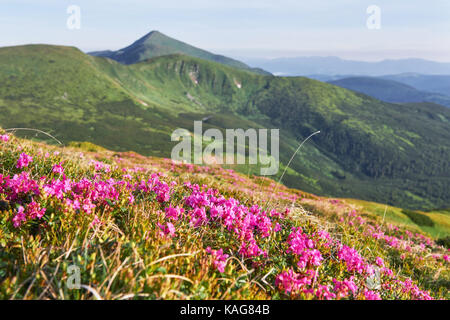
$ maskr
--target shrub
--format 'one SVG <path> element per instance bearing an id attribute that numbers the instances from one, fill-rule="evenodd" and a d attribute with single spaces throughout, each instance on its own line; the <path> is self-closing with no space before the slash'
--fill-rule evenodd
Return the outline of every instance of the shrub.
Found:
<path id="1" fill-rule="evenodd" d="M 446 236 L 446 237 L 438 239 L 438 240 L 435 242 L 439 245 L 443 246 L 448 249 L 449 247 L 450 249 L 450 236 Z"/>
<path id="2" fill-rule="evenodd" d="M 428 226 L 433 227 L 434 225 L 434 223 L 432 219 L 425 215 L 417 212 L 415 211 L 403 209 L 402 212 L 402 213 L 406 215 L 416 224 L 422 226 Z"/>

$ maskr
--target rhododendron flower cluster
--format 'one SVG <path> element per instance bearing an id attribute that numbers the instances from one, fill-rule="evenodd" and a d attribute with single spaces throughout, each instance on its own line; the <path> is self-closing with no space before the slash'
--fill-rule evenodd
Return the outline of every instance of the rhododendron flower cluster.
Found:
<path id="1" fill-rule="evenodd" d="M 352 276 L 348 279 L 346 279 L 342 281 L 339 281 L 335 279 L 333 279 L 334 286 L 334 290 L 337 294 L 338 299 L 339 298 L 345 298 L 349 297 L 350 294 L 354 296 L 356 296 L 358 289 L 357 285 L 353 282 L 354 276 Z"/>
<path id="2" fill-rule="evenodd" d="M 278 228 L 276 223 L 271 220 L 266 211 L 263 211 L 256 205 L 249 208 L 240 204 L 236 199 L 226 199 L 218 194 L 218 190 L 208 189 L 205 191 L 201 191 L 198 185 L 185 184 L 192 191 L 191 195 L 185 198 L 185 204 L 193 209 L 188 212 L 191 225 L 195 227 L 214 221 L 221 223 L 226 229 L 236 234 L 241 243 L 239 254 L 246 258 L 253 258 L 261 256 L 267 257 L 267 252 L 258 245 L 257 238 L 264 238 L 268 236 Z M 205 209 L 209 209 L 209 217 Z"/>
<path id="3" fill-rule="evenodd" d="M 223 249 L 216 250 L 212 250 L 211 247 L 207 247 L 206 250 L 206 252 L 212 255 L 213 259 L 213 263 L 216 269 L 221 272 L 223 273 L 225 270 L 226 265 L 229 255 L 223 253 Z"/>
<path id="4" fill-rule="evenodd" d="M 16 167 L 16 168 L 21 169 L 27 167 L 33 160 L 33 158 L 27 154 L 25 153 L 21 153 L 17 162 Z"/>
<path id="5" fill-rule="evenodd" d="M 297 265 L 299 269 L 303 269 L 307 267 L 312 267 L 320 265 L 323 258 L 319 250 L 315 249 L 315 243 L 308 236 L 303 233 L 301 228 L 300 227 L 293 229 L 293 232 L 289 235 L 288 242 L 289 246 L 288 253 L 292 253 L 298 256 L 298 260 Z"/>
<path id="6" fill-rule="evenodd" d="M 55 173 L 60 174 L 60 175 L 64 174 L 64 169 L 61 163 L 60 164 L 54 165 L 52 168 L 52 172 Z"/>
<path id="7" fill-rule="evenodd" d="M 308 292 L 307 286 L 311 285 L 313 281 L 317 276 L 317 273 L 313 270 L 309 270 L 303 273 L 297 273 L 291 269 L 281 272 L 276 278 L 275 285 L 286 294 L 298 294 L 302 292 Z"/>
<path id="8" fill-rule="evenodd" d="M 8 142 L 10 138 L 9 137 L 7 134 L 3 134 L 5 135 L 0 135 L 0 141 L 7 142 Z"/>
<path id="9" fill-rule="evenodd" d="M 27 221 L 28 220 L 36 219 L 36 218 L 40 219 L 44 216 L 46 209 L 47 208 L 41 208 L 39 204 L 33 201 L 34 202 L 32 202 L 26 206 L 26 210 L 23 206 L 19 206 L 19 207 L 16 214 L 13 219 L 13 223 L 15 228 L 19 227 L 22 223 Z"/>
<path id="10" fill-rule="evenodd" d="M 164 225 L 159 223 L 158 222 L 158 227 L 159 227 L 161 231 L 161 235 L 163 236 L 174 237 L 175 235 L 176 230 L 173 224 L 169 222 Z"/>
<path id="11" fill-rule="evenodd" d="M 409 279 L 404 280 L 406 281 L 397 281 L 397 283 L 399 283 L 402 288 L 402 293 L 406 293 L 411 295 L 413 299 L 418 300 L 432 300 L 432 298 L 429 294 L 428 292 L 419 289 L 417 285 L 413 284 L 411 280 Z"/>
<path id="12" fill-rule="evenodd" d="M 356 272 L 360 274 L 370 270 L 364 260 L 364 259 L 356 250 L 345 245 L 344 244 L 340 250 L 339 250 L 337 254 L 338 258 L 346 263 L 348 271 L 351 272 Z"/>
<path id="13" fill-rule="evenodd" d="M 0 173 L 0 193 L 5 194 L 7 199 L 12 202 L 15 203 L 23 204 L 28 197 L 37 196 L 40 194 L 39 185 L 35 180 L 31 179 L 30 174 L 26 172 L 22 172 L 19 174 L 14 175 L 12 179 L 8 176 L 4 176 Z"/>
<path id="14" fill-rule="evenodd" d="M 364 295 L 367 301 L 368 300 L 381 300 L 381 298 L 378 293 L 375 292 L 370 290 L 364 289 Z"/>
<path id="15" fill-rule="evenodd" d="M 165 211 L 166 217 L 172 220 L 177 221 L 184 213 L 184 208 L 178 206 L 174 207 L 170 206 L 166 208 L 165 207 Z"/>

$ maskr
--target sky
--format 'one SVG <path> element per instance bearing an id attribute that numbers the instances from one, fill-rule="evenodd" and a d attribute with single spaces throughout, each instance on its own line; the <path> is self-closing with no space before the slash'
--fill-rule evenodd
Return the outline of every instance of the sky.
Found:
<path id="1" fill-rule="evenodd" d="M 110 49 L 115 50 L 125 47 L 152 30 L 157 30 L 169 36 L 204 49 L 238 58 L 268 58 L 302 56 L 338 56 L 345 59 L 373 61 L 414 57 L 450 63 L 450 0 L 281 0 L 162 0 L 107 0 L 0 0 L 0 47 L 33 43 L 43 43 L 76 46 L 85 52 Z M 67 12 L 68 6 L 76 5 L 80 10 L 80 28 L 70 29 L 66 22 L 73 14 Z M 379 9 L 379 29 L 368 28 L 367 21 L 374 12 L 367 13 L 368 6 L 376 5 Z"/>

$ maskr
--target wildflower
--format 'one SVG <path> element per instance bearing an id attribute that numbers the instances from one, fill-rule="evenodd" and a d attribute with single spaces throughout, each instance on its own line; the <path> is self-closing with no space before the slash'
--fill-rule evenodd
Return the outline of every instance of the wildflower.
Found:
<path id="1" fill-rule="evenodd" d="M 184 213 L 184 209 L 180 207 L 174 207 L 170 206 L 167 208 L 165 208 L 166 217 L 167 217 L 175 221 L 177 221 L 180 216 Z"/>
<path id="2" fill-rule="evenodd" d="M 381 300 L 381 298 L 378 293 L 375 292 L 370 290 L 364 289 L 364 295 L 367 301 L 368 300 Z"/>
<path id="3" fill-rule="evenodd" d="M 330 292 L 329 287 L 325 285 L 321 285 L 319 284 L 315 292 L 316 297 L 319 299 L 330 300 L 336 298 L 336 296 L 334 293 Z"/>
<path id="4" fill-rule="evenodd" d="M 349 272 L 353 272 L 355 271 L 361 274 L 366 270 L 366 265 L 363 258 L 360 256 L 356 250 L 345 245 L 344 244 L 340 250 L 339 250 L 337 255 L 339 259 L 345 262 L 346 262 L 347 268 Z"/>
<path id="5" fill-rule="evenodd" d="M 0 135 L 0 140 L 4 142 L 8 142 L 9 141 L 9 137 L 6 133 L 5 135 Z"/>
<path id="6" fill-rule="evenodd" d="M 298 256 L 298 261 L 297 266 L 301 269 L 305 268 L 310 265 L 313 266 L 319 266 L 323 258 L 320 252 L 315 248 L 315 244 L 313 240 L 303 233 L 301 228 L 294 228 L 293 232 L 289 235 L 288 240 L 289 248 L 287 253 L 292 253 Z"/>
<path id="7" fill-rule="evenodd" d="M 383 267 L 384 267 L 384 262 L 382 258 L 378 257 L 377 257 L 375 261 L 378 266 Z"/>
<path id="8" fill-rule="evenodd" d="M 173 224 L 169 222 L 165 225 L 158 223 L 158 227 L 159 227 L 161 231 L 160 235 L 163 236 L 173 237 L 175 236 L 175 232 L 176 230 Z"/>
<path id="9" fill-rule="evenodd" d="M 17 213 L 14 217 L 13 220 L 13 224 L 15 228 L 18 228 L 22 223 L 26 221 L 26 216 L 24 210 L 24 209 L 21 205 L 18 209 Z"/>
<path id="10" fill-rule="evenodd" d="M 314 270 L 309 270 L 313 272 L 305 273 L 296 273 L 291 269 L 287 270 L 289 271 L 284 271 L 277 276 L 275 280 L 275 285 L 282 291 L 286 294 L 296 294 L 300 293 L 302 289 L 305 289 L 305 287 L 311 285 L 313 279 L 316 275 Z"/>
<path id="11" fill-rule="evenodd" d="M 212 255 L 214 260 L 213 259 L 213 263 L 215 267 L 219 272 L 223 273 L 225 270 L 227 259 L 229 256 L 228 254 L 224 254 L 223 251 L 223 249 L 216 250 L 212 250 L 211 247 L 207 247 L 206 250 L 206 252 Z"/>
<path id="12" fill-rule="evenodd" d="M 33 201 L 27 206 L 26 210 L 27 216 L 32 219 L 39 218 L 37 219 L 41 219 L 44 215 L 46 211 L 46 208 L 41 208 L 39 203 L 37 203 L 34 201 Z"/>
<path id="13" fill-rule="evenodd" d="M 26 167 L 33 161 L 33 158 L 25 153 L 21 153 L 17 162 L 16 167 L 19 169 Z"/>
<path id="14" fill-rule="evenodd" d="M 52 167 L 52 172 L 55 173 L 60 174 L 60 175 L 64 174 L 64 169 L 61 164 L 62 163 L 55 165 Z"/>
<path id="15" fill-rule="evenodd" d="M 355 296 L 358 290 L 358 288 L 353 280 L 355 278 L 352 276 L 348 279 L 346 279 L 342 281 L 339 281 L 335 279 L 333 279 L 334 286 L 334 290 L 337 294 L 338 299 L 339 298 L 344 298 L 348 297 L 350 293 L 354 296 Z"/>

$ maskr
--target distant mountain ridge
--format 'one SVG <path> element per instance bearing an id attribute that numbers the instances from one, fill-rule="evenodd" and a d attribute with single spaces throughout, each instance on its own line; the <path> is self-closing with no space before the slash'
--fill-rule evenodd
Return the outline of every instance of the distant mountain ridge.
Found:
<path id="1" fill-rule="evenodd" d="M 444 63 L 415 58 L 392 60 L 392 59 L 375 62 L 367 62 L 363 61 L 347 60 L 332 56 L 328 57 L 320 57 L 315 56 L 311 57 L 299 57 L 287 58 L 265 59 L 254 59 L 248 58 L 243 61 L 252 66 L 262 68 L 276 75 L 291 76 L 324 75 L 382 76 L 387 75 L 405 73 L 416 73 L 430 75 L 446 75 L 450 74 L 450 63 Z"/>
<path id="2" fill-rule="evenodd" d="M 383 78 L 369 77 L 349 77 L 341 79 L 327 82 L 337 86 L 359 92 L 363 93 L 383 101 L 396 103 L 415 102 L 431 102 L 449 107 L 450 107 L 450 97 L 442 94 L 430 92 L 421 91 L 409 85 L 396 81 Z"/>
<path id="3" fill-rule="evenodd" d="M 400 74 L 383 76 L 382 78 L 397 81 L 402 83 L 407 84 L 419 90 L 438 93 L 450 96 L 450 75 L 426 75 L 414 73 L 404 73 Z"/>
<path id="4" fill-rule="evenodd" d="M 151 31 L 151 32 L 142 37 L 129 46 L 116 51 L 107 50 L 103 51 L 90 52 L 89 54 L 94 56 L 110 58 L 119 62 L 127 65 L 141 62 L 148 59 L 167 55 L 178 54 L 182 54 L 207 60 L 220 63 L 226 65 L 260 74 L 270 75 L 270 73 L 258 68 L 252 68 L 240 61 L 220 55 L 214 54 L 202 49 L 197 48 L 181 41 L 169 37 L 158 31 Z"/>

